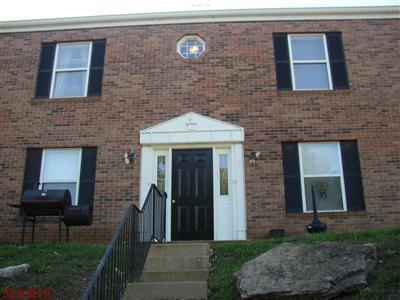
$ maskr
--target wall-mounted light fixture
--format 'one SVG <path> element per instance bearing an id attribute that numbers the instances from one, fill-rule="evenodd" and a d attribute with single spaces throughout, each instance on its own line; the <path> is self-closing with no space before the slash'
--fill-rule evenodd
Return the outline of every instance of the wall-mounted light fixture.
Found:
<path id="1" fill-rule="evenodd" d="M 129 164 L 134 162 L 135 156 L 135 150 L 133 146 L 130 151 L 131 152 L 125 152 L 124 155 L 124 160 L 126 164 Z"/>
<path id="2" fill-rule="evenodd" d="M 250 165 L 254 165 L 256 161 L 259 157 L 260 156 L 260 152 L 259 151 L 255 152 L 254 151 L 250 153 L 249 157 L 249 161 Z"/>

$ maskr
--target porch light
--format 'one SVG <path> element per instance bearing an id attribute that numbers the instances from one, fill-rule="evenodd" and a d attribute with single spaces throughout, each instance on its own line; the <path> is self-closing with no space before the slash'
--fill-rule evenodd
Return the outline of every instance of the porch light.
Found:
<path id="1" fill-rule="evenodd" d="M 133 162 L 134 162 L 135 156 L 135 150 L 133 146 L 130 151 L 131 152 L 125 152 L 124 155 L 124 160 L 127 165 Z"/>
<path id="2" fill-rule="evenodd" d="M 250 153 L 249 157 L 249 161 L 250 165 L 254 165 L 256 161 L 259 157 L 260 156 L 260 152 L 259 151 L 255 152 L 254 151 Z"/>

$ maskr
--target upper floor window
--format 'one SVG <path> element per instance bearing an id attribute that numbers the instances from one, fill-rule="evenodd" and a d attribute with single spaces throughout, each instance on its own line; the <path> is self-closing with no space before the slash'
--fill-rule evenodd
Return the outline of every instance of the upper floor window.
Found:
<path id="1" fill-rule="evenodd" d="M 290 60 L 291 66 L 293 89 L 298 90 L 305 90 L 328 89 L 332 88 L 329 63 L 328 62 L 328 56 L 326 44 L 325 35 L 288 35 Z"/>
<path id="2" fill-rule="evenodd" d="M 64 43 L 46 43 L 42 45 L 40 63 L 35 98 L 55 98 L 82 97 L 100 95 L 101 91 L 104 65 L 105 40 L 96 40 L 98 41 L 86 42 Z"/>
<path id="3" fill-rule="evenodd" d="M 50 94 L 54 97 L 81 97 L 87 95 L 90 56 L 92 47 L 91 41 L 86 43 L 58 44 L 56 48 L 55 60 L 55 64 L 52 77 L 52 85 Z"/>
<path id="4" fill-rule="evenodd" d="M 204 40 L 197 36 L 186 36 L 177 42 L 177 51 L 183 58 L 188 59 L 194 59 L 199 57 L 205 52 L 206 46 Z"/>
<path id="5" fill-rule="evenodd" d="M 273 34 L 276 69 L 276 76 L 278 89 L 287 90 L 320 90 L 343 89 L 348 88 L 348 82 L 342 42 L 341 34 L 336 32 L 321 34 Z"/>

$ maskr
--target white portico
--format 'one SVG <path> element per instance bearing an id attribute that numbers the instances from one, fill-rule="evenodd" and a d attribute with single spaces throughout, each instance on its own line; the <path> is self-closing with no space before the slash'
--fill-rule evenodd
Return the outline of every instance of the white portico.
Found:
<path id="1" fill-rule="evenodd" d="M 187 149 L 205 149 L 212 152 L 212 177 L 212 197 L 213 219 L 210 223 L 212 227 L 214 240 L 246 240 L 246 212 L 243 145 L 244 137 L 244 131 L 241 127 L 194 113 L 186 114 L 140 131 L 140 142 L 142 146 L 141 160 L 140 199 L 142 205 L 151 184 L 155 183 L 160 189 L 164 189 L 168 196 L 166 210 L 166 240 L 171 241 L 172 213 L 172 196 L 174 181 L 172 177 L 174 167 L 172 163 L 173 151 Z"/>

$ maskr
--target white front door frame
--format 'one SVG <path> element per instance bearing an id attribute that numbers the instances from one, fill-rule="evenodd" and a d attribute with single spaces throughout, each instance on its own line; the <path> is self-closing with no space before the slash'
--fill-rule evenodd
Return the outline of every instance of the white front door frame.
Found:
<path id="1" fill-rule="evenodd" d="M 140 188 L 140 207 L 142 206 L 148 191 L 152 183 L 157 183 L 157 156 L 165 156 L 165 190 L 168 195 L 166 206 L 166 240 L 171 242 L 171 215 L 172 151 L 176 149 L 184 149 L 207 148 L 213 150 L 213 174 L 214 180 L 213 184 L 214 192 L 213 202 L 214 212 L 214 240 L 246 240 L 246 211 L 244 169 L 243 129 L 237 126 L 192 113 L 190 113 L 141 131 L 141 142 L 142 146 L 141 153 Z M 219 176 L 219 154 L 228 154 L 228 195 L 220 195 Z M 186 124 L 186 129 L 182 130 L 182 124 Z"/>

